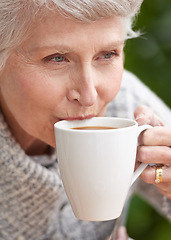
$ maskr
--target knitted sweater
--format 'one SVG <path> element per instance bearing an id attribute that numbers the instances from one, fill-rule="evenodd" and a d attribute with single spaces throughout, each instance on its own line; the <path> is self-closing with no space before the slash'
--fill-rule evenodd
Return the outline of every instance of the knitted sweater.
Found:
<path id="1" fill-rule="evenodd" d="M 114 225 L 114 221 L 98 222 L 91 222 L 81 221 L 75 218 L 69 204 L 63 188 L 59 172 L 55 151 L 49 156 L 44 155 L 31 157 L 26 155 L 14 138 L 8 128 L 5 122 L 2 114 L 0 114 L 0 239 L 3 240 L 77 240 L 104 240 L 111 232 Z M 133 118 L 133 113 L 136 107 L 141 104 L 145 104 L 149 106 L 160 116 L 164 119 L 167 125 L 171 124 L 171 113 L 169 108 L 133 75 L 125 71 L 123 77 L 121 89 L 118 95 L 109 105 L 105 116 L 113 116 Z M 139 183 L 137 186 L 142 194 L 149 199 L 157 209 L 161 209 L 163 202 L 163 197 L 157 192 L 156 188 L 150 185 Z M 167 209 L 163 209 L 163 213 L 168 212 L 170 201 L 165 202 L 165 207 L 168 203 Z"/>

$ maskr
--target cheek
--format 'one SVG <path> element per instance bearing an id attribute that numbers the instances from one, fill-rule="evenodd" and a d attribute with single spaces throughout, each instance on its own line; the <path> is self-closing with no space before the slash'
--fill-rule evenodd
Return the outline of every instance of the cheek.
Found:
<path id="1" fill-rule="evenodd" d="M 56 83 L 54 80 L 49 78 L 46 74 L 31 70 L 27 71 L 18 71 L 14 70 L 16 71 L 11 71 L 6 74 L 6 78 L 3 81 L 1 85 L 1 92 L 3 96 L 5 103 L 15 119 L 22 127 L 26 129 L 30 132 L 32 128 L 41 128 L 38 123 L 41 122 L 42 127 L 50 122 L 51 116 L 55 107 L 57 102 L 62 101 L 64 92 L 61 85 Z"/>
<path id="2" fill-rule="evenodd" d="M 117 69 L 116 66 L 110 69 L 110 71 L 109 71 L 103 75 L 100 87 L 99 94 L 103 99 L 106 103 L 108 103 L 113 100 L 116 96 L 120 89 L 121 82 L 122 80 L 123 70 L 123 66 L 121 65 L 119 65 Z"/>
<path id="3" fill-rule="evenodd" d="M 53 106 L 56 102 L 61 100 L 64 94 L 64 90 L 62 85 L 56 83 L 54 79 L 52 79 L 47 75 L 43 73 L 39 73 L 39 71 L 37 71 L 35 72 L 20 76 L 18 76 L 17 83 L 18 90 L 22 98 L 25 105 L 26 106 L 31 107 L 34 109 L 39 108 L 39 109 L 41 113 L 41 109 L 51 109 L 55 106 Z"/>

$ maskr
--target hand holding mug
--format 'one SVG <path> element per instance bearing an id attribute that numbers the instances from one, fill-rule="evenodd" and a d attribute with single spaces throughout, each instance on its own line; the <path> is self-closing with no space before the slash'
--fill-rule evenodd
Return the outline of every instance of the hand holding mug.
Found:
<path id="1" fill-rule="evenodd" d="M 156 185 L 159 191 L 168 198 L 171 199 L 171 129 L 166 127 L 162 121 L 154 114 L 150 108 L 144 106 L 140 106 L 142 107 L 137 108 L 134 115 L 139 125 L 145 124 L 149 124 L 154 127 L 146 131 L 140 135 L 139 140 L 139 145 L 137 153 L 137 162 L 150 163 L 155 165 L 149 166 L 145 169 L 145 171 L 141 174 L 141 178 L 147 183 Z"/>

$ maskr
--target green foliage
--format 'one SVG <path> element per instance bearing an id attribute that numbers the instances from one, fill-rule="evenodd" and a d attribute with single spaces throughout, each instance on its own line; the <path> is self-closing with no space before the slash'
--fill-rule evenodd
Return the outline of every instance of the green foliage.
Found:
<path id="1" fill-rule="evenodd" d="M 162 98 L 169 107 L 171 107 L 171 0 L 145 0 L 142 6 L 140 14 L 138 17 L 135 29 L 141 31 L 141 37 L 134 39 L 128 40 L 125 49 L 125 68 L 136 74 L 140 79 Z"/>
<path id="2" fill-rule="evenodd" d="M 171 225 L 168 220 L 167 220 L 162 216 L 157 213 L 149 204 L 138 196 L 135 195 L 132 199 L 131 202 L 128 214 L 127 229 L 129 236 L 136 240 L 170 240 L 171 238 Z"/>

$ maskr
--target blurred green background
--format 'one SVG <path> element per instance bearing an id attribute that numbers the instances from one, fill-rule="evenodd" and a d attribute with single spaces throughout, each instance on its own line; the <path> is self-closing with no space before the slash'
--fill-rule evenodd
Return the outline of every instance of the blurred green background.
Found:
<path id="1" fill-rule="evenodd" d="M 161 97 L 168 106 L 171 107 L 171 0 L 145 0 L 142 5 L 140 14 L 138 17 L 134 27 L 135 30 L 139 30 L 143 33 L 140 38 L 128 40 L 125 49 L 125 68 L 134 73 L 160 97 Z M 127 229 L 130 237 L 134 238 L 136 240 L 171 240 L 171 224 L 164 218 L 157 213 L 151 206 L 138 196 L 133 196 L 130 206 L 127 223 Z"/>
<path id="2" fill-rule="evenodd" d="M 125 49 L 125 68 L 133 72 L 165 101 L 170 108 L 171 106 L 171 0 L 144 0 L 142 5 L 140 14 L 136 22 L 134 29 L 139 29 L 142 33 L 141 37 L 134 39 L 128 40 Z"/>

